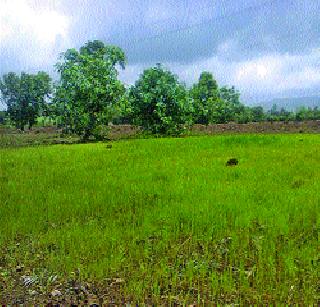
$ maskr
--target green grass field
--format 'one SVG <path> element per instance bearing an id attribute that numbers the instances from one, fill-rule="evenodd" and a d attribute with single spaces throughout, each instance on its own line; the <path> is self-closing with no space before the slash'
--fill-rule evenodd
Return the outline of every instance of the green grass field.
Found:
<path id="1" fill-rule="evenodd" d="M 319 259 L 320 150 L 320 135 L 237 135 L 233 136 L 196 137 L 174 139 L 144 139 L 113 142 L 110 149 L 105 144 L 60 145 L 0 150 L 0 246 L 0 302 L 14 293 L 26 296 L 32 293 L 18 283 L 21 276 L 32 276 L 37 292 L 50 293 L 60 285 L 60 293 L 64 295 L 64 281 L 73 280 L 94 285 L 99 293 L 104 293 L 106 302 L 112 298 L 119 301 L 187 304 L 232 303 L 287 303 L 316 304 L 319 300 Z M 239 159 L 239 165 L 227 168 L 226 161 L 234 157 Z"/>

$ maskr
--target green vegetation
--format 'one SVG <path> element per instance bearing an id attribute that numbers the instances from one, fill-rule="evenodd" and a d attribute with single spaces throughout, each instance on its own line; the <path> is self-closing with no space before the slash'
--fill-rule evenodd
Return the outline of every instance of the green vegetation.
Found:
<path id="1" fill-rule="evenodd" d="M 107 45 L 100 41 L 96 40 L 88 42 L 78 50 L 69 48 L 61 57 L 56 66 L 57 71 L 61 77 L 52 88 L 51 80 L 47 73 L 43 72 L 33 75 L 22 73 L 20 77 L 11 71 L 0 79 L 1 98 L 7 106 L 7 114 L 0 113 L 0 124 L 13 124 L 18 128 L 24 131 L 25 126 L 29 124 L 29 129 L 36 124 L 52 123 L 60 128 L 64 127 L 64 132 L 78 135 L 84 141 L 91 139 L 100 140 L 105 138 L 106 127 L 111 122 L 118 124 L 122 123 L 139 125 L 149 133 L 167 135 L 177 135 L 193 124 L 215 124 L 232 122 L 241 123 L 269 121 L 286 121 L 320 120 L 320 112 L 318 108 L 302 108 L 293 113 L 283 109 L 278 110 L 275 104 L 270 111 L 265 112 L 262 107 L 249 107 L 244 105 L 240 98 L 240 93 L 232 86 L 219 86 L 211 72 L 202 72 L 198 82 L 189 88 L 167 69 L 158 64 L 154 67 L 146 69 L 134 85 L 127 88 L 118 78 L 118 67 L 125 68 L 126 56 L 122 49 L 116 46 Z"/>
<path id="2" fill-rule="evenodd" d="M 203 72 L 200 76 L 198 83 L 193 85 L 193 86 L 190 90 L 190 95 L 194 102 L 194 113 L 195 115 L 194 122 L 198 124 L 208 124 L 214 116 L 213 111 L 214 106 L 218 100 L 219 96 L 219 92 L 218 85 L 216 81 L 210 72 Z"/>
<path id="3" fill-rule="evenodd" d="M 61 115 L 63 122 L 69 130 L 82 136 L 84 140 L 88 140 L 91 135 L 95 135 L 95 130 L 100 123 L 100 125 L 107 124 L 112 119 L 116 106 L 125 92 L 124 86 L 117 78 L 118 73 L 115 65 L 120 64 L 124 69 L 125 60 L 125 56 L 123 52 L 120 48 L 112 46 L 106 46 L 100 41 L 89 42 L 78 51 L 74 49 L 69 49 L 63 55 L 61 60 L 57 65 L 57 69 L 61 76 L 60 84 L 57 87 L 55 100 L 57 104 L 57 113 Z"/>
<path id="4" fill-rule="evenodd" d="M 11 121 L 15 124 L 16 127 L 23 131 L 28 124 L 29 130 L 36 122 L 37 117 L 42 113 L 45 113 L 46 107 L 47 107 L 46 100 L 49 96 L 51 92 L 51 80 L 48 74 L 44 72 L 39 72 L 35 75 L 29 74 L 22 72 L 20 76 L 16 75 L 13 71 L 4 75 L 0 81 L 0 90 L 3 102 L 7 105 L 7 112 Z"/>
<path id="5" fill-rule="evenodd" d="M 161 136 L 187 136 L 205 130 L 203 125 L 194 130 L 188 129 L 193 124 L 243 123 L 270 121 L 269 125 L 258 127 L 260 132 L 295 132 L 317 131 L 317 121 L 301 126 L 285 122 L 320 119 L 318 107 L 290 112 L 275 105 L 266 113 L 262 107 L 248 107 L 243 104 L 235 87 L 219 86 L 211 72 L 203 71 L 197 83 L 189 88 L 171 72 L 160 64 L 145 70 L 133 86 L 127 88 L 118 78 L 118 69 L 126 64 L 126 54 L 118 47 L 95 40 L 88 42 L 78 50 L 70 49 L 63 53 L 55 67 L 61 78 L 53 85 L 47 72 L 33 74 L 8 72 L 0 80 L 0 98 L 7 108 L 0 112 L 0 304 L 51 304 L 47 298 L 67 297 L 63 304 L 143 303 L 152 304 L 276 304 L 280 303 L 310 305 L 320 301 L 319 264 L 320 140 L 319 135 L 249 135 L 153 139 L 151 134 Z M 118 139 L 122 137 L 138 139 L 108 143 L 82 144 L 74 143 Z M 242 125 L 230 125 L 232 132 L 242 131 Z M 228 132 L 224 124 L 220 129 L 211 131 Z M 272 121 L 285 121 L 284 126 L 276 125 Z M 109 123 L 136 125 L 113 126 Z M 27 145 L 34 145 L 29 148 L 19 148 Z M 38 301 L 42 296 L 47 302 Z M 54 147 L 43 145 L 60 144 Z M 26 125 L 30 131 L 24 133 Z M 256 129 L 259 124 L 250 127 Z"/>
<path id="6" fill-rule="evenodd" d="M 58 288 L 64 294 L 63 281 L 96 282 L 108 303 L 113 295 L 117 302 L 142 302 L 187 304 L 196 303 L 207 305 L 211 302 L 226 304 L 291 304 L 311 305 L 319 302 L 319 243 L 320 137 L 316 135 L 248 135 L 244 136 L 195 137 L 175 139 L 147 139 L 113 142 L 111 147 L 104 144 L 61 145 L 44 147 L 0 150 L 1 189 L 0 198 L 0 302 L 6 294 L 19 296 L 19 292 L 14 292 L 22 275 L 32 277 L 35 282 L 28 289 L 48 293 Z M 238 158 L 238 166 L 228 167 L 225 162 L 230 158 Z M 113 289 L 107 281 L 113 280 Z M 24 297 L 28 294 L 24 287 Z"/>
<path id="7" fill-rule="evenodd" d="M 136 124 L 141 126 L 146 130 L 150 131 L 155 134 L 169 134 L 173 135 L 183 131 L 187 124 L 191 124 L 192 115 L 192 105 L 184 86 L 179 83 L 177 77 L 170 72 L 162 68 L 160 64 L 153 68 L 145 70 L 136 83 L 130 90 L 129 97 L 132 108 L 132 116 Z"/>

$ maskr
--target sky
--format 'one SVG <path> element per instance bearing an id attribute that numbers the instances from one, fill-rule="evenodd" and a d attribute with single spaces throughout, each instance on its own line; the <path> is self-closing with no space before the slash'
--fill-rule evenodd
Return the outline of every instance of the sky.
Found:
<path id="1" fill-rule="evenodd" d="M 12 71 L 19 72 L 24 71 L 32 73 L 41 70 L 48 71 L 53 77 L 57 78 L 54 68 L 60 53 L 70 48 L 78 48 L 89 40 L 99 39 L 108 44 L 118 45 L 125 51 L 128 61 L 126 68 L 119 76 L 127 85 L 133 84 L 145 69 L 159 62 L 178 75 L 180 80 L 190 86 L 197 80 L 202 71 L 211 71 L 220 85 L 233 85 L 240 91 L 243 103 L 253 104 L 281 97 L 291 97 L 320 96 L 320 0 L 121 0 L 0 0 L 0 75 Z"/>

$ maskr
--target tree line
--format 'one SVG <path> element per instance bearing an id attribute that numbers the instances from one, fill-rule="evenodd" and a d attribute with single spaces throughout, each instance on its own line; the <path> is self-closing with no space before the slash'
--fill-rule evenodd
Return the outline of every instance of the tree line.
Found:
<path id="1" fill-rule="evenodd" d="M 70 49 L 63 53 L 55 67 L 60 77 L 55 84 L 46 72 L 39 72 L 35 74 L 28 74 L 23 72 L 19 75 L 13 72 L 3 75 L 0 81 L 1 100 L 6 104 L 8 110 L 0 113 L 0 124 L 8 120 L 19 129 L 24 130 L 26 126 L 30 129 L 37 121 L 40 116 L 49 117 L 67 132 L 77 134 L 85 140 L 93 136 L 98 139 L 101 135 L 101 128 L 112 122 L 116 124 L 131 124 L 138 125 L 146 130 L 156 134 L 178 135 L 193 124 L 213 124 L 233 122 L 242 123 L 265 121 L 311 120 L 320 119 L 320 110 L 316 108 L 303 108 L 296 112 L 290 112 L 282 108 L 279 111 L 275 105 L 267 113 L 261 106 L 249 107 L 240 102 L 240 93 L 233 87 L 219 87 L 212 74 L 206 71 L 202 72 L 197 83 L 190 88 L 180 81 L 177 76 L 160 64 L 144 70 L 135 84 L 128 88 L 118 79 L 119 69 L 124 69 L 127 61 L 125 54 L 122 49 L 116 46 L 106 45 L 100 41 L 96 40 L 88 42 L 78 50 Z"/>

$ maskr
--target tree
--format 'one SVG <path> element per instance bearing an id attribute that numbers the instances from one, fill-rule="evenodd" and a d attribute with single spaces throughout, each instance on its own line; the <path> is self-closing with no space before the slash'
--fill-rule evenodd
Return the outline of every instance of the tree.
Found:
<path id="1" fill-rule="evenodd" d="M 225 86 L 219 90 L 219 97 L 223 100 L 228 104 L 229 104 L 232 109 L 233 109 L 235 113 L 243 109 L 243 105 L 240 101 L 240 95 L 239 91 L 236 90 L 234 86 L 233 86 L 230 88 L 229 88 Z"/>
<path id="2" fill-rule="evenodd" d="M 219 89 L 219 101 L 220 101 L 216 107 L 215 115 L 212 122 L 217 123 L 226 123 L 230 121 L 236 121 L 240 123 L 245 123 L 249 121 L 251 117 L 251 115 L 247 108 L 240 102 L 240 94 L 233 85 L 231 88 L 225 86 Z"/>
<path id="3" fill-rule="evenodd" d="M 319 107 L 315 106 L 313 109 L 313 118 L 311 119 L 316 120 L 320 120 L 320 111 Z"/>
<path id="4" fill-rule="evenodd" d="M 278 121 L 279 119 L 279 113 L 278 108 L 276 104 L 273 104 L 271 108 L 267 113 L 267 120 L 272 122 L 274 121 Z"/>
<path id="5" fill-rule="evenodd" d="M 216 101 L 218 103 L 219 92 L 218 85 L 212 74 L 205 71 L 201 73 L 198 83 L 193 86 L 190 91 L 190 96 L 192 97 L 194 105 L 194 119 L 195 123 L 207 125 L 209 123 L 212 111 L 212 107 Z"/>
<path id="6" fill-rule="evenodd" d="M 264 120 L 265 116 L 264 112 L 263 107 L 259 106 L 256 106 L 251 108 L 252 118 L 253 116 L 253 121 L 258 122 L 260 122 Z"/>
<path id="7" fill-rule="evenodd" d="M 118 47 L 105 45 L 103 42 L 95 40 L 87 43 L 78 51 L 74 49 L 67 50 L 62 56 L 60 61 L 56 66 L 61 78 L 56 90 L 56 107 L 60 116 L 66 127 L 81 136 L 85 140 L 95 133 L 97 126 L 101 124 L 107 124 L 115 115 L 117 111 L 117 105 L 122 101 L 121 98 L 125 92 L 125 87 L 118 79 L 118 74 L 117 67 L 118 63 L 124 70 L 126 59 L 124 52 Z"/>
<path id="8" fill-rule="evenodd" d="M 7 112 L 5 111 L 0 111 L 0 125 L 1 125 L 5 124 L 6 120 Z"/>
<path id="9" fill-rule="evenodd" d="M 236 122 L 241 124 L 245 124 L 249 122 L 253 121 L 253 114 L 251 108 L 247 106 L 241 105 L 240 108 L 239 106 L 235 115 L 235 120 Z"/>
<path id="10" fill-rule="evenodd" d="M 226 123 L 230 121 L 234 120 L 234 114 L 233 109 L 231 104 L 224 100 L 220 98 L 218 100 L 214 101 L 208 100 L 209 104 L 210 111 L 209 122 L 215 124 L 219 124 Z"/>
<path id="11" fill-rule="evenodd" d="M 118 109 L 117 116 L 113 119 L 112 123 L 117 125 L 126 124 L 133 124 L 132 102 L 131 100 L 130 102 L 130 95 L 129 90 L 126 90 L 125 94 L 122 96 L 120 101 L 118 105 L 117 103 Z"/>
<path id="12" fill-rule="evenodd" d="M 288 122 L 289 121 L 293 119 L 294 119 L 295 116 L 294 116 L 293 112 L 291 112 L 287 110 L 283 107 L 282 107 L 279 112 L 278 115 L 279 120 L 282 121 Z"/>
<path id="13" fill-rule="evenodd" d="M 144 129 L 156 134 L 178 134 L 182 132 L 186 125 L 190 124 L 192 117 L 192 105 L 187 93 L 185 86 L 179 82 L 177 77 L 169 71 L 165 69 L 158 63 L 155 67 L 146 69 L 135 84 L 130 90 L 129 96 L 131 103 L 134 123 L 141 125 Z"/>
<path id="14" fill-rule="evenodd" d="M 312 120 L 317 118 L 313 115 L 316 115 L 317 109 L 317 108 L 312 109 L 311 107 L 308 108 L 304 106 L 298 109 L 295 115 L 295 118 L 297 121 Z"/>
<path id="15" fill-rule="evenodd" d="M 46 101 L 51 91 L 51 80 L 49 76 L 46 72 L 39 72 L 35 75 L 29 74 L 22 72 L 20 76 L 19 76 L 13 72 L 9 72 L 8 74 L 3 75 L 2 80 L 0 80 L 0 90 L 2 95 L 2 99 L 7 106 L 7 110 L 10 120 L 14 122 L 17 128 L 23 130 L 28 123 L 29 129 L 35 124 L 40 111 L 45 108 Z"/>

